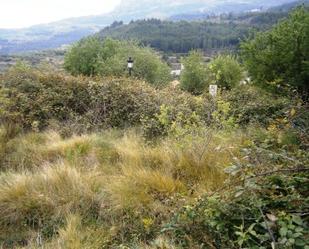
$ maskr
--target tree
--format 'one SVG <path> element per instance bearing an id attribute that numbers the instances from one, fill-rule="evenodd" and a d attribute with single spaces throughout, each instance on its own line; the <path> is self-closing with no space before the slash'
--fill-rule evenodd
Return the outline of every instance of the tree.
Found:
<path id="1" fill-rule="evenodd" d="M 80 41 L 72 47 L 65 57 L 65 69 L 74 75 L 82 74 L 83 75 L 118 76 L 118 77 L 127 75 L 127 59 L 131 56 L 134 60 L 133 76 L 138 78 L 143 79 L 156 86 L 161 86 L 167 84 L 170 80 L 170 69 L 166 63 L 162 61 L 160 57 L 156 54 L 154 50 L 148 47 L 139 46 L 136 42 L 128 41 L 120 41 L 108 38 L 103 40 L 98 37 L 90 37 Z"/>
<path id="2" fill-rule="evenodd" d="M 197 94 L 201 94 L 208 85 L 208 76 L 206 64 L 204 63 L 202 54 L 196 51 L 191 51 L 187 57 L 182 60 L 183 66 L 184 64 L 184 69 L 181 75 L 181 79 L 180 80 L 182 89 L 197 95 Z"/>
<path id="3" fill-rule="evenodd" d="M 97 73 L 96 68 L 99 58 L 103 56 L 104 51 L 104 47 L 101 42 L 97 37 L 92 36 L 81 40 L 72 46 L 65 56 L 64 66 L 67 71 L 74 75 L 78 75 L 81 74 L 89 76 Z"/>
<path id="4" fill-rule="evenodd" d="M 221 87 L 228 89 L 230 89 L 238 85 L 241 80 L 243 75 L 242 68 L 238 62 L 233 56 L 229 55 L 220 55 L 212 61 L 209 65 L 209 69 L 212 75 L 212 79 L 214 84 L 216 84 Z"/>
<path id="5" fill-rule="evenodd" d="M 288 18 L 280 22 L 268 32 L 260 33 L 256 34 L 254 39 L 245 41 L 241 46 L 241 53 L 245 64 L 251 76 L 256 83 L 269 86 L 273 85 L 277 82 L 289 84 L 308 94 L 309 86 L 309 15 L 308 10 L 302 7 L 293 11 Z"/>

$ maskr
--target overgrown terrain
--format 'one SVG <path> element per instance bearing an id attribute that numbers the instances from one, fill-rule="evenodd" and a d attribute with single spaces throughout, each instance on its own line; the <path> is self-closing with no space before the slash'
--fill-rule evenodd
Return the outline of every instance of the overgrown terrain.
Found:
<path id="1" fill-rule="evenodd" d="M 230 55 L 221 55 L 205 65 L 198 51 L 191 52 L 182 62 L 186 65 L 178 85 L 171 85 L 166 65 L 153 50 L 130 42 L 121 42 L 110 39 L 103 41 L 92 37 L 79 42 L 66 54 L 66 73 L 44 68 L 33 68 L 20 62 L 0 76 L 0 248 L 59 248 L 63 249 L 124 248 L 172 249 L 193 248 L 289 248 L 294 249 L 309 248 L 308 210 L 309 206 L 308 162 L 309 124 L 307 75 L 308 55 L 308 11 L 300 7 L 276 27 L 243 43 L 240 58 Z M 123 60 L 128 47 L 133 49 L 137 67 L 130 78 L 123 68 Z M 280 49 L 291 37 L 298 38 L 299 45 L 295 51 L 289 46 L 290 55 L 282 54 Z M 219 91 L 216 97 L 210 95 L 207 88 L 211 84 L 218 84 Z M 299 67 L 294 66 L 295 53 L 302 55 Z M 284 64 L 276 63 L 273 54 L 282 56 Z M 259 61 L 273 66 L 271 72 L 261 64 L 253 65 Z M 293 25 L 295 33 L 285 34 Z M 276 42 L 268 43 L 274 36 L 278 38 Z M 249 73 L 253 80 L 244 80 Z M 158 74 L 151 74 L 155 69 Z"/>

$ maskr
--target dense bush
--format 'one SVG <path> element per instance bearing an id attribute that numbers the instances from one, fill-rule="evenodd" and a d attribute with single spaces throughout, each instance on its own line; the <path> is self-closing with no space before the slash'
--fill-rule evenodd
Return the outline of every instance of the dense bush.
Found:
<path id="1" fill-rule="evenodd" d="M 144 79 L 155 86 L 159 86 L 166 85 L 170 79 L 170 69 L 167 64 L 162 61 L 155 51 L 148 47 L 139 47 L 136 43 L 125 41 L 120 41 L 109 39 L 102 40 L 97 37 L 90 37 L 82 40 L 75 44 L 65 56 L 65 66 L 66 70 L 74 75 L 84 74 L 88 76 L 92 75 L 111 76 L 122 76 L 127 75 L 127 61 L 129 57 L 132 57 L 134 61 L 134 67 L 132 75 L 140 79 Z"/>
<path id="2" fill-rule="evenodd" d="M 56 75 L 52 73 L 44 73 L 37 70 L 19 68 L 15 68 L 3 76 L 1 83 L 1 122 L 4 123 L 8 122 L 18 124 L 24 128 L 29 129 L 40 129 L 48 126 L 50 122 L 54 120 L 60 122 L 77 122 L 86 129 L 97 126 L 121 127 L 128 125 L 138 124 L 142 115 L 155 112 L 160 106 L 157 102 L 156 91 L 152 88 L 143 82 L 126 79 L 115 79 L 111 78 L 98 80 L 93 80 L 89 78 L 73 77 L 62 75 Z"/>
<path id="3" fill-rule="evenodd" d="M 190 116 L 194 112 L 209 124 L 211 112 L 211 103 L 201 97 L 195 97 L 188 93 L 171 88 L 156 90 L 144 82 L 123 78 L 110 78 L 98 79 L 82 77 L 75 77 L 44 72 L 19 65 L 8 72 L 1 78 L 0 100 L 1 124 L 14 124 L 26 129 L 40 130 L 49 126 L 57 127 L 70 133 L 87 131 L 99 128 L 114 127 L 120 128 L 143 125 L 146 134 L 150 137 L 165 134 L 157 117 L 160 113 L 160 109 L 164 104 L 169 110 L 169 120 L 174 122 L 180 113 L 185 116 Z"/>
<path id="4" fill-rule="evenodd" d="M 270 124 L 274 120 L 279 118 L 283 118 L 287 115 L 284 115 L 291 110 L 293 106 L 296 106 L 298 98 L 296 96 L 295 99 L 287 97 L 274 95 L 266 91 L 264 91 L 251 85 L 242 85 L 237 87 L 230 91 L 223 92 L 222 99 L 230 103 L 233 115 L 239 124 L 244 125 L 251 123 L 257 123 L 266 126 Z"/>
<path id="5" fill-rule="evenodd" d="M 86 107 L 90 105 L 86 87 L 80 79 L 67 78 L 59 75 L 51 74 L 46 74 L 27 68 L 17 67 L 9 72 L 2 78 L 1 85 L 1 122 L 8 122 L 18 124 L 26 128 L 38 128 L 45 127 L 50 119 L 54 118 L 60 121 L 65 121 L 77 115 L 83 115 L 86 111 Z"/>
<path id="6" fill-rule="evenodd" d="M 119 128 L 142 125 L 146 137 L 155 137 L 159 135 L 166 134 L 168 129 L 182 116 L 186 118 L 197 115 L 201 122 L 208 126 L 214 125 L 222 128 L 236 124 L 245 125 L 249 123 L 256 123 L 267 126 L 275 119 L 284 118 L 286 113 L 296 106 L 297 98 L 292 102 L 290 98 L 277 96 L 259 90 L 249 85 L 237 87 L 229 91 L 224 92 L 215 100 L 206 95 L 196 96 L 171 87 L 159 90 L 153 88 L 144 82 L 122 78 L 112 78 L 98 79 L 82 77 L 75 77 L 44 72 L 19 65 L 2 76 L 0 94 L 0 111 L 2 124 L 14 124 L 26 129 L 39 130 L 49 126 L 58 127 L 63 130 L 67 129 L 67 133 L 81 132 L 104 127 L 115 127 Z M 165 116 L 165 124 L 162 123 L 162 115 Z"/>
<path id="7" fill-rule="evenodd" d="M 309 231 L 306 217 L 304 215 L 305 206 L 308 199 L 305 193 L 307 191 L 301 186 L 308 180 L 305 173 L 286 175 L 279 174 L 275 176 L 269 176 L 264 179 L 252 180 L 247 182 L 247 187 L 237 187 L 221 196 L 217 195 L 210 197 L 201 198 L 195 205 L 183 207 L 185 208 L 175 216 L 171 223 L 166 226 L 165 230 L 173 234 L 172 238 L 177 241 L 184 248 L 197 248 L 205 244 L 212 248 L 293 248 L 297 249 L 308 248 L 308 237 Z"/>

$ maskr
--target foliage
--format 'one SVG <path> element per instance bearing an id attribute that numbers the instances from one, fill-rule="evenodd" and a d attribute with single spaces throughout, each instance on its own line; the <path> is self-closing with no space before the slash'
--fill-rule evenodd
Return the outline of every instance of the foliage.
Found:
<path id="1" fill-rule="evenodd" d="M 284 150 L 285 145 L 272 142 L 260 136 L 254 136 L 252 141 L 243 149 L 241 157 L 245 156 L 250 160 L 241 162 L 236 159 L 235 163 L 225 170 L 231 176 L 222 189 L 197 200 L 195 204 L 184 206 L 163 229 L 162 233 L 171 238 L 182 248 L 199 248 L 204 245 L 210 248 L 307 248 L 309 231 L 306 210 L 308 199 L 307 187 L 303 187 L 308 181 L 308 167 L 304 166 L 309 161 L 302 154 L 307 152 L 298 150 L 294 152 Z"/>
<path id="2" fill-rule="evenodd" d="M 112 76 L 123 76 L 127 74 L 127 61 L 129 57 L 133 58 L 135 63 L 133 75 L 140 79 L 144 79 L 154 85 L 159 86 L 167 84 L 170 79 L 170 68 L 157 56 L 153 50 L 147 47 L 139 47 L 136 43 L 130 42 L 120 41 L 109 39 L 102 40 L 97 37 L 89 37 L 82 40 L 75 44 L 66 55 L 65 60 L 65 66 L 66 70 L 74 75 L 78 75 L 82 74 L 87 76 L 91 75 Z"/>
<path id="3" fill-rule="evenodd" d="M 308 63 L 309 53 L 308 55 L 309 33 L 309 17 L 308 10 L 304 8 L 298 8 L 289 15 L 288 19 L 282 21 L 271 30 L 263 33 L 258 33 L 254 39 L 244 42 L 241 47 L 242 53 L 242 57 L 247 68 L 254 81 L 259 85 L 267 84 L 265 86 L 276 87 L 282 84 L 289 84 L 308 94 L 308 80 L 309 76 Z"/>
<path id="4" fill-rule="evenodd" d="M 65 62 L 64 66 L 66 70 L 70 72 L 74 75 L 78 75 L 81 74 L 90 76 L 91 75 L 95 75 L 97 72 L 96 66 L 100 57 L 106 58 L 110 54 L 109 48 L 111 48 L 109 42 L 106 43 L 106 47 L 103 47 L 99 39 L 95 37 L 89 37 L 81 40 L 74 45 L 72 47 L 68 53 L 66 53 Z"/>
<path id="5" fill-rule="evenodd" d="M 231 113 L 231 103 L 223 100 L 218 99 L 216 103 L 216 109 L 212 114 L 212 115 L 214 119 L 214 123 L 221 128 L 225 130 L 229 130 L 234 128 L 237 127 L 235 116 L 234 117 Z"/>
<path id="6" fill-rule="evenodd" d="M 125 78 L 119 79 L 110 78 L 95 80 L 87 78 L 77 77 L 69 77 L 65 75 L 42 72 L 38 70 L 30 69 L 16 68 L 4 75 L 0 92 L 1 114 L 1 123 L 12 123 L 18 125 L 26 129 L 41 129 L 46 127 L 55 121 L 62 123 L 79 123 L 77 129 L 86 130 L 104 126 L 117 127 L 123 127 L 128 124 L 138 124 L 142 115 L 150 114 L 155 112 L 157 104 L 157 98 L 155 94 L 155 90 L 143 82 L 139 82 Z"/>
<path id="7" fill-rule="evenodd" d="M 300 100 L 297 96 L 290 98 L 282 96 L 275 95 L 251 85 L 241 85 L 229 91 L 222 93 L 222 98 L 224 101 L 229 102 L 233 111 L 233 115 L 237 122 L 242 125 L 246 125 L 249 123 L 258 123 L 266 127 L 274 120 L 280 118 L 284 118 L 286 113 L 290 111 L 293 107 L 297 106 L 297 104 Z"/>
<path id="8" fill-rule="evenodd" d="M 180 244 L 185 248 L 202 245 L 207 245 L 211 248 L 278 248 L 304 248 L 308 247 L 307 239 L 309 230 L 305 217 L 302 217 L 302 211 L 292 214 L 298 210 L 304 210 L 304 206 L 308 199 L 303 193 L 299 184 L 304 184 L 309 179 L 301 174 L 288 176 L 279 175 L 275 177 L 268 177 L 265 179 L 257 182 L 251 181 L 242 192 L 234 192 L 228 193 L 225 199 L 220 199 L 220 196 L 206 197 L 199 200 L 195 205 L 183 207 L 183 210 L 176 215 L 172 223 L 168 225 L 165 231 L 173 231 Z M 285 192 L 285 189 L 296 188 L 293 190 Z M 300 206 L 293 204 L 296 201 Z M 282 189 L 278 194 L 278 188 Z"/>
<path id="9" fill-rule="evenodd" d="M 206 69 L 206 66 L 203 60 L 203 58 L 202 54 L 196 51 L 191 51 L 187 57 L 183 59 L 182 64 L 183 62 L 184 69 L 181 75 L 181 88 L 193 94 L 200 94 L 204 91 L 207 86 L 208 72 Z"/>
<path id="10" fill-rule="evenodd" d="M 241 66 L 233 56 L 229 55 L 223 56 L 225 55 L 220 55 L 212 61 L 208 66 L 212 75 L 212 82 L 222 88 L 229 89 L 230 89 L 238 85 L 243 77 L 243 74 Z"/>

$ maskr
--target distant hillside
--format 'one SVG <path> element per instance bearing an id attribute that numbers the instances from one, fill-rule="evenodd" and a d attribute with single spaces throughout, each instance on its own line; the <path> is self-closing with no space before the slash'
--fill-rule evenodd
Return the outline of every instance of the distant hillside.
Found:
<path id="1" fill-rule="evenodd" d="M 31 51 L 38 51 L 48 49 L 52 49 L 60 47 L 67 44 L 70 44 L 86 36 L 93 34 L 96 31 L 85 29 L 72 30 L 73 31 L 56 34 L 42 39 L 39 38 L 31 40 L 27 39 L 28 40 L 0 40 L 0 54 L 4 54 L 21 53 Z"/>
<path id="2" fill-rule="evenodd" d="M 306 5 L 304 6 L 309 7 L 309 0 L 299 0 L 297 1 L 296 1 L 289 3 L 284 4 L 270 8 L 269 11 L 274 12 L 287 12 L 300 5 Z"/>
<path id="3" fill-rule="evenodd" d="M 263 5 L 257 7 L 257 5 L 253 3 L 244 3 L 246 2 L 235 4 L 228 3 L 214 9 L 217 11 L 211 12 L 207 11 L 187 12 L 183 13 L 172 16 L 168 19 L 175 21 L 185 20 L 189 21 L 198 20 L 211 20 L 215 17 L 220 16 L 224 19 L 235 19 L 250 20 L 251 16 L 253 18 L 252 23 L 255 24 L 255 16 L 258 19 L 265 17 L 264 24 L 272 24 L 281 18 L 287 16 L 287 13 L 294 8 L 303 4 L 309 7 L 309 0 L 299 0 L 291 2 L 278 5 L 273 7 L 267 8 Z M 262 21 L 257 20 L 257 24 Z"/>
<path id="4" fill-rule="evenodd" d="M 149 19 L 129 22 L 129 24 L 123 24 L 123 22 L 116 22 L 99 32 L 99 36 L 103 38 L 109 37 L 122 40 L 136 40 L 144 44 L 165 52 L 185 53 L 192 49 L 201 49 L 208 52 L 216 52 L 220 50 L 236 50 L 240 40 L 250 33 L 250 29 L 260 30 L 264 30 L 268 29 L 275 24 L 281 19 L 287 17 L 290 10 L 303 3 L 308 3 L 309 0 L 305 1 L 297 1 L 264 11 L 259 10 L 243 13 L 223 13 L 218 15 L 205 13 L 178 15 L 176 19 L 175 15 L 168 21 L 163 21 L 156 19 Z M 179 21 L 172 21 L 175 20 L 179 19 Z"/>
<path id="5" fill-rule="evenodd" d="M 267 8 L 290 2 L 293 0 L 175 0 L 171 1 L 165 0 L 141 0 L 137 2 L 134 0 L 123 0 L 119 6 L 112 12 L 108 14 L 93 16 L 88 16 L 68 19 L 48 24 L 38 25 L 23 29 L 0 29 L 0 54 L 5 54 L 46 49 L 58 47 L 66 44 L 70 44 L 80 39 L 85 36 L 92 34 L 109 25 L 116 20 L 121 20 L 125 23 L 129 23 L 131 20 L 135 20 L 149 18 L 153 18 L 166 19 L 172 16 L 182 15 L 182 13 L 198 13 L 204 15 L 209 14 L 214 15 L 230 12 L 240 12 L 262 7 Z"/>

